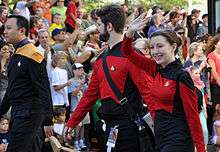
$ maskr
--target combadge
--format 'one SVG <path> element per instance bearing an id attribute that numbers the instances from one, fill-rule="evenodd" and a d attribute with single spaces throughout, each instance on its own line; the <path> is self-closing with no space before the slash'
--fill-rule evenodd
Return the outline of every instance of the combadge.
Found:
<path id="1" fill-rule="evenodd" d="M 19 68 L 21 66 L 21 62 L 19 61 L 17 65 Z"/>
<path id="2" fill-rule="evenodd" d="M 115 71 L 115 67 L 113 66 L 111 66 L 111 71 Z"/>

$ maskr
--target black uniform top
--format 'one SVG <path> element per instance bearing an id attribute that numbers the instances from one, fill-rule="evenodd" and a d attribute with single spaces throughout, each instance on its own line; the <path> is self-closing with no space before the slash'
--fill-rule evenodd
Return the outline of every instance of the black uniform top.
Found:
<path id="1" fill-rule="evenodd" d="M 8 87 L 4 98 L 0 107 L 0 116 L 4 114 L 8 111 L 11 105 L 13 110 L 18 110 L 29 109 L 31 113 L 45 113 L 45 125 L 52 125 L 52 103 L 50 91 L 49 82 L 46 69 L 46 62 L 41 54 L 34 45 L 30 43 L 26 38 L 15 45 L 16 50 L 10 60 L 8 67 Z"/>

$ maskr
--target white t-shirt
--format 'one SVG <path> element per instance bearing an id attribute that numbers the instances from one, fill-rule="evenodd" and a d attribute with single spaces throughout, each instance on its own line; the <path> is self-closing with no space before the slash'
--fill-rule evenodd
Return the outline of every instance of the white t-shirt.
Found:
<path id="1" fill-rule="evenodd" d="M 54 126 L 54 132 L 60 135 L 63 135 L 64 125 L 65 124 L 60 124 L 54 123 L 54 124 L 53 128 Z"/>
<path id="2" fill-rule="evenodd" d="M 64 105 L 69 106 L 68 95 L 68 91 L 67 87 L 65 87 L 59 90 L 60 91 L 55 91 L 53 86 L 59 85 L 63 85 L 63 84 L 67 83 L 68 79 L 67 72 L 65 69 L 63 69 L 56 67 L 52 72 L 51 79 L 52 77 L 51 82 L 51 87 L 52 85 L 51 90 L 53 105 L 56 106 L 60 106 Z"/>

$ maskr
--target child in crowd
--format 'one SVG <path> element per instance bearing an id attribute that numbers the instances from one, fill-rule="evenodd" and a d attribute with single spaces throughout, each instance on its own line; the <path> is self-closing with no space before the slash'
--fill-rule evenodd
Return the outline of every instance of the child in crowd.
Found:
<path id="1" fill-rule="evenodd" d="M 67 61 L 67 54 L 64 52 L 61 51 L 56 53 L 53 56 L 53 63 L 54 69 L 51 74 L 51 83 L 52 87 L 51 92 L 53 104 L 53 106 L 66 107 L 64 106 L 68 107 L 69 106 L 68 95 L 68 90 L 67 85 L 68 87 L 71 83 L 71 80 L 68 80 L 67 72 L 64 68 L 63 70 L 65 64 Z"/>
<path id="2" fill-rule="evenodd" d="M 9 125 L 9 119 L 6 117 L 4 117 L 0 119 L 0 152 L 5 152 L 7 151 L 7 147 L 10 142 L 9 131 L 8 133 Z"/>
<path id="3" fill-rule="evenodd" d="M 53 22 L 50 26 L 50 29 L 49 30 L 51 34 L 53 30 L 57 28 L 60 29 L 64 28 L 64 25 L 62 25 L 62 18 L 61 14 L 57 13 L 55 14 L 54 14 L 53 18 Z"/>
<path id="4" fill-rule="evenodd" d="M 193 66 L 191 66 L 188 70 L 191 76 L 193 81 L 196 88 L 196 90 L 198 98 L 198 105 L 200 121 L 202 126 L 203 133 L 205 145 L 209 144 L 208 143 L 208 135 L 207 122 L 207 118 L 206 105 L 204 93 L 205 89 L 204 91 L 205 86 L 204 82 L 201 80 L 200 75 L 200 71 L 199 67 Z"/>
<path id="5" fill-rule="evenodd" d="M 212 143 L 218 146 L 220 146 L 220 104 L 216 104 L 215 108 L 215 112 L 213 118 L 214 123 L 213 124 L 213 133 L 211 141 Z"/>
<path id="6" fill-rule="evenodd" d="M 73 63 L 72 69 L 74 74 L 74 78 L 72 83 L 69 87 L 69 92 L 71 92 L 71 104 L 70 109 L 71 113 L 74 111 L 77 106 L 80 99 L 82 95 L 84 90 L 85 90 L 87 85 L 84 83 L 86 83 L 84 75 L 83 65 L 79 63 L 75 63 L 74 65 Z M 84 150 L 88 147 L 84 144 L 84 124 L 89 123 L 89 115 L 87 114 L 83 121 L 75 128 L 74 133 L 74 147 L 78 150 Z"/>
<path id="7" fill-rule="evenodd" d="M 64 138 L 63 140 L 64 134 L 64 128 L 65 124 L 66 112 L 65 108 L 62 108 L 58 107 L 60 108 L 55 108 L 53 109 L 55 121 L 54 124 L 54 131 L 55 135 L 62 145 L 63 143 L 64 145 Z"/>

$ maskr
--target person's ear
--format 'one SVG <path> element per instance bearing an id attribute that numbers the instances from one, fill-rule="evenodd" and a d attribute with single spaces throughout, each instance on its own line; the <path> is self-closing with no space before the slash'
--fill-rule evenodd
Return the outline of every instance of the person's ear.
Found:
<path id="1" fill-rule="evenodd" d="M 25 35 L 25 30 L 26 32 L 25 28 L 21 28 L 19 29 L 20 33 Z"/>
<path id="2" fill-rule="evenodd" d="M 112 23 L 107 23 L 107 31 L 110 32 L 113 30 L 113 26 Z"/>
<path id="3" fill-rule="evenodd" d="M 175 52 L 177 48 L 177 44 L 175 43 L 171 46 L 173 46 L 174 53 Z"/>

